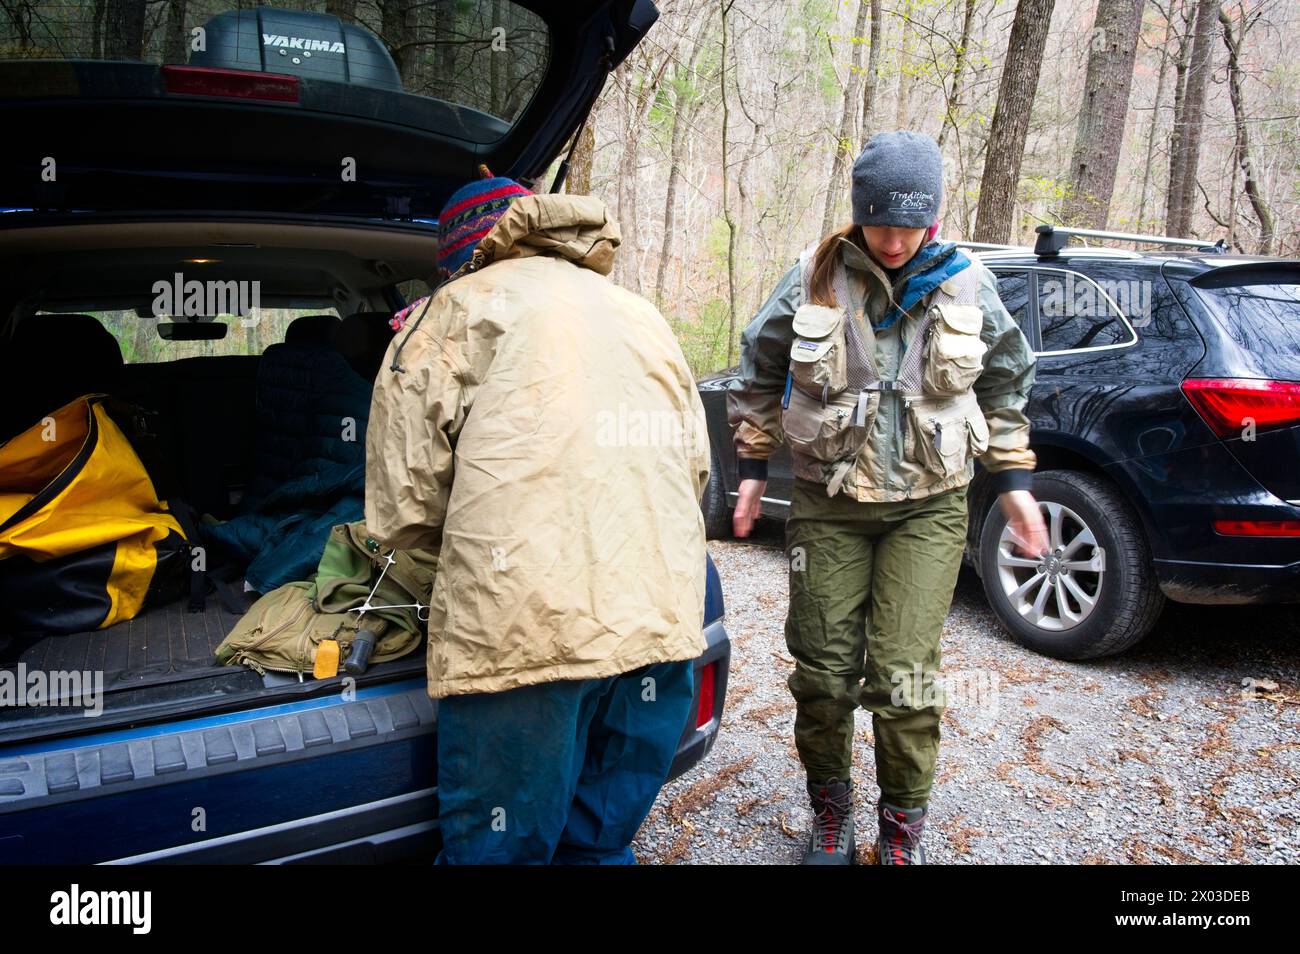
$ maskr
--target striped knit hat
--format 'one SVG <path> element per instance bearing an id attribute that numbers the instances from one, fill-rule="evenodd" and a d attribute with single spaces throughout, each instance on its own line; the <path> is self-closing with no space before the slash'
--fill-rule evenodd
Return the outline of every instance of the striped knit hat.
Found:
<path id="1" fill-rule="evenodd" d="M 493 176 L 486 166 L 480 165 L 481 178 L 462 187 L 449 198 L 439 217 L 438 264 L 453 273 L 469 261 L 478 243 L 505 212 L 512 200 L 521 196 L 532 195 L 531 191 L 512 179 Z"/>

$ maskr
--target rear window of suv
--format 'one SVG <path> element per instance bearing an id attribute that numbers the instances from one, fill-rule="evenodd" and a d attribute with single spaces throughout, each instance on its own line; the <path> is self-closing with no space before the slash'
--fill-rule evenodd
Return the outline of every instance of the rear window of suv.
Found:
<path id="1" fill-rule="evenodd" d="M 1295 281 L 1249 283 L 1217 286 L 1216 282 L 1194 281 L 1195 292 L 1235 342 L 1249 352 L 1260 354 L 1272 353 L 1300 356 L 1300 280 Z"/>
<path id="2" fill-rule="evenodd" d="M 166 316 L 141 315 L 135 310 L 87 310 L 78 313 L 91 315 L 116 338 L 125 364 L 143 364 L 167 362 L 187 358 L 261 354 L 271 345 L 283 341 L 290 324 L 300 317 L 315 315 L 339 316 L 337 309 L 330 304 L 322 303 L 303 307 L 279 307 L 259 308 L 248 315 L 226 314 L 202 317 L 199 322 L 225 326 L 220 337 L 185 340 L 180 338 L 166 339 L 159 334 L 159 325 L 186 321 L 191 319 Z M 39 312 L 32 320 L 57 322 L 64 313 Z"/>
<path id="3" fill-rule="evenodd" d="M 434 107 L 438 102 L 461 110 L 455 136 L 486 144 L 506 134 L 539 88 L 548 63 L 550 44 L 547 26 L 537 14 L 509 0 L 433 0 L 396 4 L 299 0 L 261 6 L 242 0 L 160 3 L 153 0 L 30 0 L 6 7 L 0 18 L 0 59 L 112 60 L 290 74 L 317 82 L 339 84 L 340 94 L 329 99 L 334 112 L 427 127 L 447 121 Z"/>

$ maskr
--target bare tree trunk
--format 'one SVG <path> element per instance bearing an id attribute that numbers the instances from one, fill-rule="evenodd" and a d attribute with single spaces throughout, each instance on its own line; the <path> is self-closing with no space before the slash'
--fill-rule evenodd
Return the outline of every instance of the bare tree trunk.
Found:
<path id="1" fill-rule="evenodd" d="M 1080 113 L 1072 162 L 1070 188 L 1061 217 L 1066 223 L 1099 229 L 1105 229 L 1124 133 L 1144 0 L 1099 0 L 1092 35 L 1100 31 L 1105 42 L 1092 47 L 1088 60 L 1083 107 Z"/>
<path id="2" fill-rule="evenodd" d="M 106 0 L 94 0 L 92 11 L 91 58 L 102 58 L 104 54 L 103 33 L 103 27 L 106 10 Z M 30 45 L 30 35 L 20 36 L 21 45 Z"/>
<path id="3" fill-rule="evenodd" d="M 104 58 L 138 60 L 142 58 L 144 28 L 145 0 L 107 0 L 104 27 Z"/>
<path id="4" fill-rule="evenodd" d="M 834 228 L 842 213 L 839 207 L 843 196 L 848 166 L 854 155 L 853 123 L 858 110 L 860 91 L 861 69 L 860 44 L 852 44 L 850 66 L 843 96 L 843 105 L 837 138 L 834 147 L 829 186 L 827 191 L 822 224 L 822 235 L 827 234 Z M 859 0 L 853 37 L 860 38 L 864 36 L 869 8 L 869 0 Z"/>
<path id="5" fill-rule="evenodd" d="M 425 83 L 425 43 L 427 39 L 424 28 L 428 15 L 426 5 L 416 0 L 408 0 L 404 17 L 404 42 L 411 44 L 406 48 L 401 67 L 400 75 L 403 87 L 407 92 L 423 92 Z M 494 59 L 508 59 L 509 54 L 494 54 Z"/>
<path id="6" fill-rule="evenodd" d="M 1190 13 L 1184 12 L 1183 32 L 1179 34 L 1178 50 L 1175 71 L 1175 91 L 1169 151 L 1169 169 L 1165 201 L 1165 217 L 1164 234 L 1171 234 L 1172 223 L 1181 217 L 1180 206 L 1183 194 L 1174 184 L 1181 181 L 1184 161 L 1186 157 L 1182 147 L 1184 132 L 1184 111 L 1187 86 L 1187 79 L 1192 43 L 1192 28 L 1195 15 L 1195 6 Z"/>
<path id="7" fill-rule="evenodd" d="M 880 56 L 881 52 L 883 20 L 882 0 L 870 0 L 870 46 L 863 95 L 863 107 L 860 139 L 864 144 L 873 132 L 874 114 L 879 83 Z"/>
<path id="8" fill-rule="evenodd" d="M 580 195 L 589 195 L 591 190 L 591 178 L 594 156 L 595 142 L 596 110 L 599 105 L 598 100 L 582 130 L 574 149 L 565 181 L 564 190 L 567 194 Z"/>
<path id="9" fill-rule="evenodd" d="M 356 21 L 356 8 L 357 0 L 327 0 L 326 7 L 326 12 L 331 15 L 338 17 L 345 23 L 352 23 Z"/>
<path id="10" fill-rule="evenodd" d="M 430 48 L 433 59 L 430 79 L 433 94 L 443 99 L 453 95 L 452 84 L 455 68 L 455 59 L 456 39 L 454 34 L 456 23 L 456 9 L 453 5 L 445 3 L 436 3 L 432 11 L 432 21 L 430 29 Z M 346 0 L 354 6 L 357 0 Z"/>
<path id="11" fill-rule="evenodd" d="M 736 298 L 736 223 L 732 215 L 729 197 L 729 146 L 728 142 L 730 115 L 727 90 L 728 15 L 735 0 L 720 0 L 721 26 L 721 56 L 719 73 L 722 111 L 721 144 L 722 205 L 723 217 L 728 229 L 727 267 L 728 279 L 728 326 L 726 367 L 730 367 L 734 362 L 735 346 Z"/>
<path id="12" fill-rule="evenodd" d="M 1146 229 L 1146 212 L 1149 186 L 1155 153 L 1155 146 L 1159 124 L 1159 114 L 1163 97 L 1169 59 L 1168 52 L 1173 33 L 1173 4 L 1172 0 L 1166 22 L 1165 40 L 1161 46 L 1161 54 L 1157 85 L 1153 105 L 1151 122 L 1147 141 L 1146 160 L 1144 165 L 1138 217 L 1138 230 Z"/>
<path id="13" fill-rule="evenodd" d="M 1273 218 L 1261 194 L 1250 153 L 1244 99 L 1241 82 L 1240 56 L 1241 48 L 1250 25 L 1243 9 L 1241 26 L 1235 35 L 1231 20 L 1221 7 L 1218 12 L 1218 19 L 1222 25 L 1224 42 L 1228 50 L 1228 68 L 1229 88 L 1236 126 L 1235 158 L 1244 175 L 1243 187 L 1260 225 L 1258 254 L 1271 255 L 1274 239 L 1274 225 Z M 1230 223 L 1235 223 L 1235 202 L 1231 214 Z"/>
<path id="14" fill-rule="evenodd" d="M 902 0 L 902 12 L 903 20 L 899 44 L 898 61 L 898 85 L 897 89 L 895 129 L 907 129 L 911 93 L 914 80 L 908 73 L 910 53 L 909 46 L 915 30 L 911 22 L 912 6 L 910 0 Z"/>
<path id="15" fill-rule="evenodd" d="M 168 6 L 164 52 L 164 62 L 174 64 L 188 62 L 188 35 L 185 27 L 186 5 L 187 0 L 169 0 Z"/>
<path id="16" fill-rule="evenodd" d="M 681 40 L 679 35 L 656 64 L 647 51 L 641 61 L 647 70 L 643 83 L 633 95 L 632 81 L 636 71 L 629 60 L 624 62 L 629 66 L 626 76 L 626 121 L 624 147 L 620 160 L 618 217 L 625 251 L 616 265 L 621 280 L 639 294 L 643 294 L 643 283 L 638 262 L 640 257 L 642 228 L 637 206 L 640 189 L 638 184 L 639 162 L 642 133 L 655 100 L 660 83 L 668 66 L 675 58 Z M 631 269 L 630 281 L 627 273 Z"/>
<path id="17" fill-rule="evenodd" d="M 1211 55 L 1218 0 L 1198 0 L 1190 56 L 1186 73 L 1181 115 L 1176 123 L 1176 154 L 1171 150 L 1170 203 L 1166 226 L 1169 235 L 1182 236 L 1190 234 L 1195 189 L 1198 171 L 1200 143 L 1203 129 L 1206 88 L 1211 70 Z"/>
<path id="18" fill-rule="evenodd" d="M 967 50 L 970 43 L 973 21 L 977 0 L 965 0 L 965 6 L 962 29 L 954 63 L 952 81 L 945 101 L 945 113 L 937 143 L 941 152 L 950 128 L 956 125 L 955 113 L 959 105 L 962 86 L 963 71 L 966 62 Z"/>
<path id="19" fill-rule="evenodd" d="M 378 0 L 381 11 L 381 23 L 380 34 L 388 50 L 392 56 L 395 64 L 404 81 L 408 69 L 407 60 L 412 48 L 404 46 L 407 41 L 406 28 L 406 9 L 411 0 Z"/>
<path id="20" fill-rule="evenodd" d="M 655 285 L 655 299 L 657 308 L 663 312 L 667 274 L 676 229 L 677 199 L 682 176 L 682 157 L 688 125 L 694 113 L 695 70 L 699 55 L 704 48 L 709 27 L 707 19 L 695 39 L 684 71 L 678 71 L 674 83 L 675 93 L 670 148 L 669 172 L 666 189 L 664 225 Z"/>
<path id="21" fill-rule="evenodd" d="M 991 126 L 976 218 L 974 241 L 1005 244 L 1009 240 L 1028 127 L 1055 0 L 1020 0 L 1017 6 L 1004 63 L 997 102 Z"/>

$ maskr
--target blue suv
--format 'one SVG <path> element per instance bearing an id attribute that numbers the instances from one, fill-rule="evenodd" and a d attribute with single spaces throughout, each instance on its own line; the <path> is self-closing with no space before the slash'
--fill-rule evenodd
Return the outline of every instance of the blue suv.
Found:
<path id="1" fill-rule="evenodd" d="M 611 70 L 636 46 L 658 15 L 649 0 L 437 0 L 412 43 L 391 49 L 377 38 L 378 23 L 343 23 L 312 2 L 299 11 L 259 7 L 219 14 L 202 23 L 206 45 L 188 52 L 160 32 L 132 37 L 92 27 L 88 5 L 36 0 L 33 50 L 42 49 L 44 23 L 60 24 L 46 57 L 0 62 L 0 118 L 9 134 L 0 167 L 0 443 L 79 394 L 107 393 L 160 495 L 220 518 L 231 515 L 256 468 L 261 354 L 313 335 L 372 380 L 392 332 L 387 318 L 430 288 L 437 212 L 453 188 L 475 176 L 480 163 L 544 191 L 547 171 L 579 128 Z M 162 604 L 104 630 L 56 635 L 0 629 L 0 863 L 389 861 L 432 857 L 438 849 L 436 761 L 437 705 L 427 697 L 423 648 L 352 677 L 323 679 L 215 665 L 213 653 L 247 604 L 245 595 L 226 587 L 189 613 L 183 600 Z M 673 778 L 700 762 L 718 737 L 731 655 L 718 574 L 710 562 L 705 610 L 706 652 L 696 661 L 696 703 L 681 736 Z M 155 286 L 183 276 L 208 283 L 257 283 L 261 309 L 256 323 L 212 311 L 156 322 Z M 82 677 L 103 680 L 92 711 L 85 710 Z"/>

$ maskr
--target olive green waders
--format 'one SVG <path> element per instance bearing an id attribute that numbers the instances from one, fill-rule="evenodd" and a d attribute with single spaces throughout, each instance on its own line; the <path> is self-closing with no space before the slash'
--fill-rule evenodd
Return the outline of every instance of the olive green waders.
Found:
<path id="1" fill-rule="evenodd" d="M 844 495 L 827 498 L 825 486 L 797 478 L 786 528 L 786 550 L 790 563 L 790 601 L 785 637 L 797 667 L 787 683 L 797 703 L 795 735 L 797 749 L 811 782 L 850 778 L 855 711 L 859 703 L 872 712 L 878 784 L 885 801 L 905 809 L 926 806 L 932 788 L 944 698 L 936 678 L 941 659 L 940 634 L 950 605 L 962 557 L 967 526 L 967 485 L 914 500 L 895 502 L 859 502 Z"/>

